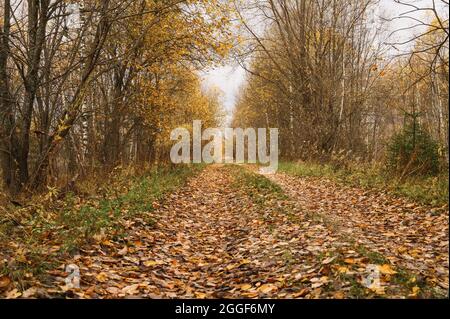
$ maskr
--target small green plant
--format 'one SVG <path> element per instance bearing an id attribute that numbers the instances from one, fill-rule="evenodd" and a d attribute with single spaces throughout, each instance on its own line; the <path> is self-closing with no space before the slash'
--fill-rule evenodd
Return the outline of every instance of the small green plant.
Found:
<path id="1" fill-rule="evenodd" d="M 389 171 L 399 174 L 402 176 L 435 176 L 439 171 L 439 160 L 438 145 L 424 129 L 417 123 L 410 124 L 407 124 L 402 131 L 392 137 L 388 147 L 388 151 L 387 166 Z"/>

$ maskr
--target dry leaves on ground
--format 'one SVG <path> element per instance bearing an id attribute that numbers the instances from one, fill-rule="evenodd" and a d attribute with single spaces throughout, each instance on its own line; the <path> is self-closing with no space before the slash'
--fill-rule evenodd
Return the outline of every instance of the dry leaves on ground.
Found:
<path id="1" fill-rule="evenodd" d="M 256 201 L 243 181 L 237 189 L 234 170 L 227 166 L 208 166 L 201 174 L 190 180 L 186 186 L 167 196 L 150 215 L 157 220 L 156 225 L 148 225 L 142 217 L 126 221 L 127 237 L 122 239 L 97 236 L 95 244 L 83 248 L 80 253 L 57 268 L 47 272 L 51 280 L 40 282 L 23 292 L 7 277 L 0 277 L 0 293 L 6 298 L 62 296 L 72 298 L 309 298 L 404 297 L 414 298 L 427 295 L 426 289 L 448 285 L 448 238 L 446 218 L 389 198 L 384 194 L 373 195 L 360 191 L 338 188 L 329 184 L 277 175 L 270 177 L 285 189 L 291 198 L 281 198 L 267 193 L 263 201 Z M 69 264 L 78 265 L 81 278 L 79 288 L 67 287 L 65 267 Z M 378 264 L 380 275 L 380 286 L 364 286 L 368 264 Z M 404 266 L 413 273 L 405 274 L 397 265 Z"/>

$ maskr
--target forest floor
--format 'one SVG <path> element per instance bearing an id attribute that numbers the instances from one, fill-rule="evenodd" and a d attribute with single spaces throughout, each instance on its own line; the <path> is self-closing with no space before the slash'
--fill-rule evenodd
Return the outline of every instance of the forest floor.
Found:
<path id="1" fill-rule="evenodd" d="M 84 247 L 58 268 L 48 270 L 46 279 L 36 282 L 25 291 L 15 288 L 3 292 L 4 297 L 37 297 L 102 298 L 387 298 L 411 298 L 448 297 L 449 278 L 448 259 L 448 211 L 440 211 L 382 193 L 337 185 L 325 179 L 295 177 L 281 173 L 264 176 L 254 167 L 230 165 L 210 165 L 162 200 L 153 204 L 154 209 L 146 213 L 156 223 L 148 223 L 144 217 L 125 220 L 126 236 L 122 238 L 112 238 L 106 234 L 95 236 L 95 242 Z M 80 288 L 69 288 L 64 281 L 66 264 L 73 264 L 80 268 Z"/>

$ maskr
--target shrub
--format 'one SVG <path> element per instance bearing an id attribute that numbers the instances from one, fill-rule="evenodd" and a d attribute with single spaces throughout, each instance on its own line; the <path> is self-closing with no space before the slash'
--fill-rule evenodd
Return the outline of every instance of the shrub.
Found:
<path id="1" fill-rule="evenodd" d="M 436 175 L 439 171 L 439 160 L 438 147 L 437 143 L 433 140 L 429 134 L 425 131 L 417 124 L 412 124 L 406 125 L 402 131 L 392 137 L 388 147 L 387 166 L 389 171 L 397 173 L 403 176 L 410 175 Z"/>

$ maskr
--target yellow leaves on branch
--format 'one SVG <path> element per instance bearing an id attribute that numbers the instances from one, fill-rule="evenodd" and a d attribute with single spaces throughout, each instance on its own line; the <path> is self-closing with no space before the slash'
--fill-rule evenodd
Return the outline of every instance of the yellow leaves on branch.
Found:
<path id="1" fill-rule="evenodd" d="M 141 54 L 129 61 L 139 76 L 132 82 L 136 87 L 132 98 L 133 112 L 137 113 L 156 136 L 157 142 L 164 146 L 169 139 L 168 133 L 172 128 L 183 126 L 187 123 L 192 123 L 192 119 L 201 119 L 204 123 L 215 124 L 217 114 L 220 108 L 219 96 L 202 91 L 200 79 L 196 72 L 197 68 L 215 64 L 228 56 L 234 45 L 235 39 L 231 31 L 231 24 L 233 12 L 231 4 L 216 1 L 196 0 L 190 0 L 164 10 L 164 14 L 157 14 L 149 13 L 129 21 L 129 34 L 117 40 L 123 44 L 124 50 L 132 50 L 136 39 L 142 38 L 142 47 L 138 49 Z M 160 8 L 161 4 L 156 1 L 147 1 L 148 10 Z"/>

